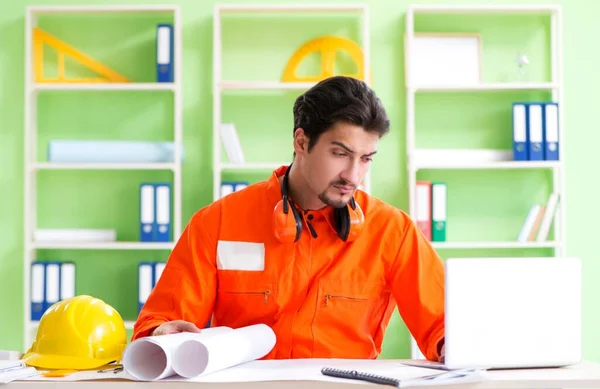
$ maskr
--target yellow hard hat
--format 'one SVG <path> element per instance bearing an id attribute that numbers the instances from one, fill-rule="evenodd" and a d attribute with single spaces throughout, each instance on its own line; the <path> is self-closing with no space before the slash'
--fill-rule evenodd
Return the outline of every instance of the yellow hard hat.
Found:
<path id="1" fill-rule="evenodd" d="M 49 307 L 43 315 L 40 320 L 36 338 L 31 347 L 22 358 L 27 365 L 44 369 L 70 369 L 75 370 L 94 369 L 112 362 L 119 362 L 127 343 L 126 331 L 124 321 L 115 309 L 101 300 L 87 295 L 80 295 L 75 297 L 62 300 Z"/>

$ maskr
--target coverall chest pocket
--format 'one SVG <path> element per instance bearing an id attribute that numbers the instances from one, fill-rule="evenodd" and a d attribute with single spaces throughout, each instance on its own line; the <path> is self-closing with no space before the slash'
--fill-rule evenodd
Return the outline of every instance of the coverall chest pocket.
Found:
<path id="1" fill-rule="evenodd" d="M 237 327 L 261 323 L 271 325 L 278 311 L 276 300 L 277 294 L 276 283 L 262 272 L 250 271 L 228 271 L 218 271 L 218 289 L 214 315 L 217 322 L 223 325 Z"/>

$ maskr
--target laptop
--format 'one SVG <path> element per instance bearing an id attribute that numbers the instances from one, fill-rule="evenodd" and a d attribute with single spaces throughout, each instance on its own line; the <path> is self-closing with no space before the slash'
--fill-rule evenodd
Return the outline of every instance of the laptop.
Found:
<path id="1" fill-rule="evenodd" d="M 445 263 L 445 363 L 422 360 L 402 361 L 407 365 L 448 370 L 476 368 L 489 369 L 504 369 L 561 367 L 580 363 L 582 359 L 582 309 L 581 262 L 579 258 L 542 257 L 495 258 L 450 258 Z"/>

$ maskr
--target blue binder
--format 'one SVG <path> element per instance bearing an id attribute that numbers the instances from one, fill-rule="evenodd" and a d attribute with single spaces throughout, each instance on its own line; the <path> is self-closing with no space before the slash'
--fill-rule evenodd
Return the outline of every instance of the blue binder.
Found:
<path id="1" fill-rule="evenodd" d="M 554 102 L 546 102 L 544 105 L 544 142 L 543 140 L 544 148 L 544 160 L 559 160 L 559 114 L 558 103 Z"/>
<path id="2" fill-rule="evenodd" d="M 156 226 L 155 221 L 156 206 L 154 185 L 150 183 L 142 183 L 140 186 L 140 241 L 145 242 L 150 242 L 154 241 L 155 230 Z"/>
<path id="3" fill-rule="evenodd" d="M 156 203 L 155 210 L 155 241 L 162 242 L 171 242 L 171 183 L 158 183 L 154 185 L 155 189 L 155 199 Z"/>
<path id="4" fill-rule="evenodd" d="M 516 161 L 525 161 L 529 159 L 529 146 L 527 140 L 527 128 L 528 124 L 527 111 L 527 104 L 518 102 L 512 104 L 512 123 L 513 145 L 513 159 Z"/>
<path id="5" fill-rule="evenodd" d="M 156 55 L 157 77 L 157 82 L 173 82 L 174 74 L 174 68 L 173 64 L 174 58 L 174 45 L 173 28 L 172 24 L 166 24 L 162 23 L 157 25 L 156 46 Z"/>
<path id="6" fill-rule="evenodd" d="M 544 160 L 543 132 L 544 132 L 543 123 L 543 103 L 530 103 L 528 106 L 528 111 L 527 118 L 528 122 L 527 129 L 529 148 L 529 160 L 536 161 L 540 161 Z"/>
<path id="7" fill-rule="evenodd" d="M 138 313 L 142 309 L 154 286 L 154 267 L 153 263 L 149 262 L 140 262 L 138 265 Z"/>
<path id="8" fill-rule="evenodd" d="M 30 299 L 31 303 L 31 321 L 39 321 L 45 311 L 45 288 L 46 290 L 45 281 L 46 277 L 45 272 L 45 263 L 36 261 L 31 264 L 30 291 L 31 295 Z"/>
<path id="9" fill-rule="evenodd" d="M 45 289 L 44 308 L 44 312 L 54 304 L 60 301 L 61 270 L 61 263 L 57 261 L 47 261 L 45 264 Z"/>
<path id="10" fill-rule="evenodd" d="M 236 182 L 234 187 L 234 191 L 237 191 L 235 192 L 245 189 L 249 184 L 250 183 L 246 181 L 242 181 L 240 182 Z"/>

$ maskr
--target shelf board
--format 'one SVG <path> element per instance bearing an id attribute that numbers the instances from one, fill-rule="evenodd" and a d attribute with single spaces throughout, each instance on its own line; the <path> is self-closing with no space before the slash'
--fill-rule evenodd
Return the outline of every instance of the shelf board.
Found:
<path id="1" fill-rule="evenodd" d="M 283 162 L 279 163 L 271 162 L 265 162 L 263 163 L 249 163 L 241 164 L 223 163 L 219 165 L 221 170 L 221 171 L 228 170 L 273 170 L 281 166 L 289 165 L 289 162 Z"/>
<path id="2" fill-rule="evenodd" d="M 415 149 L 409 155 L 408 162 L 409 168 L 414 171 L 424 169 L 434 170 L 441 169 L 543 169 L 560 167 L 560 161 L 517 161 L 513 160 L 513 150 L 479 149 Z"/>
<path id="3" fill-rule="evenodd" d="M 415 92 L 455 92 L 464 91 L 468 92 L 479 91 L 516 91 L 520 90 L 524 91 L 531 90 L 550 90 L 559 88 L 559 84 L 555 83 L 512 83 L 509 82 L 505 83 L 484 83 L 477 85 L 421 85 L 407 86 L 407 88 Z"/>
<path id="4" fill-rule="evenodd" d="M 33 242 L 32 247 L 36 249 L 78 249 L 101 250 L 172 250 L 175 244 L 174 242 L 58 242 L 54 243 L 48 242 Z"/>
<path id="5" fill-rule="evenodd" d="M 431 242 L 433 247 L 436 249 L 524 249 L 547 248 L 555 248 L 560 246 L 560 242 L 549 241 L 537 242 L 499 241 L 492 241 L 488 242 Z"/>
<path id="6" fill-rule="evenodd" d="M 425 4 L 421 5 L 413 5 L 409 6 L 409 12 L 420 13 L 544 13 L 555 12 L 559 10 L 561 6 L 549 5 L 521 5 L 517 4 L 511 5 L 446 5 Z"/>
<path id="7" fill-rule="evenodd" d="M 351 4 L 288 4 L 290 5 L 279 4 L 221 4 L 215 7 L 215 11 L 222 13 L 229 12 L 362 12 L 366 11 L 367 6 Z"/>
<path id="8" fill-rule="evenodd" d="M 448 161 L 447 163 L 437 162 L 428 163 L 424 162 L 414 165 L 414 170 L 437 170 L 446 169 L 465 170 L 488 169 L 545 169 L 560 168 L 560 162 L 556 161 L 503 161 L 481 162 L 467 163 L 469 162 L 456 162 Z"/>
<path id="9" fill-rule="evenodd" d="M 31 165 L 31 170 L 173 170 L 176 168 L 176 164 L 172 163 L 72 163 L 50 162 L 48 163 L 44 162 L 42 163 L 35 163 Z"/>
<path id="10" fill-rule="evenodd" d="M 219 84 L 220 90 L 306 90 L 317 84 L 313 82 L 288 82 L 266 81 L 223 81 Z"/>
<path id="11" fill-rule="evenodd" d="M 44 6 L 31 6 L 27 7 L 28 11 L 34 14 L 72 13 L 79 13 L 114 12 L 118 13 L 123 12 L 175 12 L 177 8 L 176 6 L 164 5 L 157 5 L 145 4 L 143 5 L 78 5 Z"/>
<path id="12" fill-rule="evenodd" d="M 127 83 L 105 82 L 99 82 L 97 83 L 34 83 L 32 87 L 34 91 L 176 91 L 176 83 L 151 83 L 133 82 Z"/>

